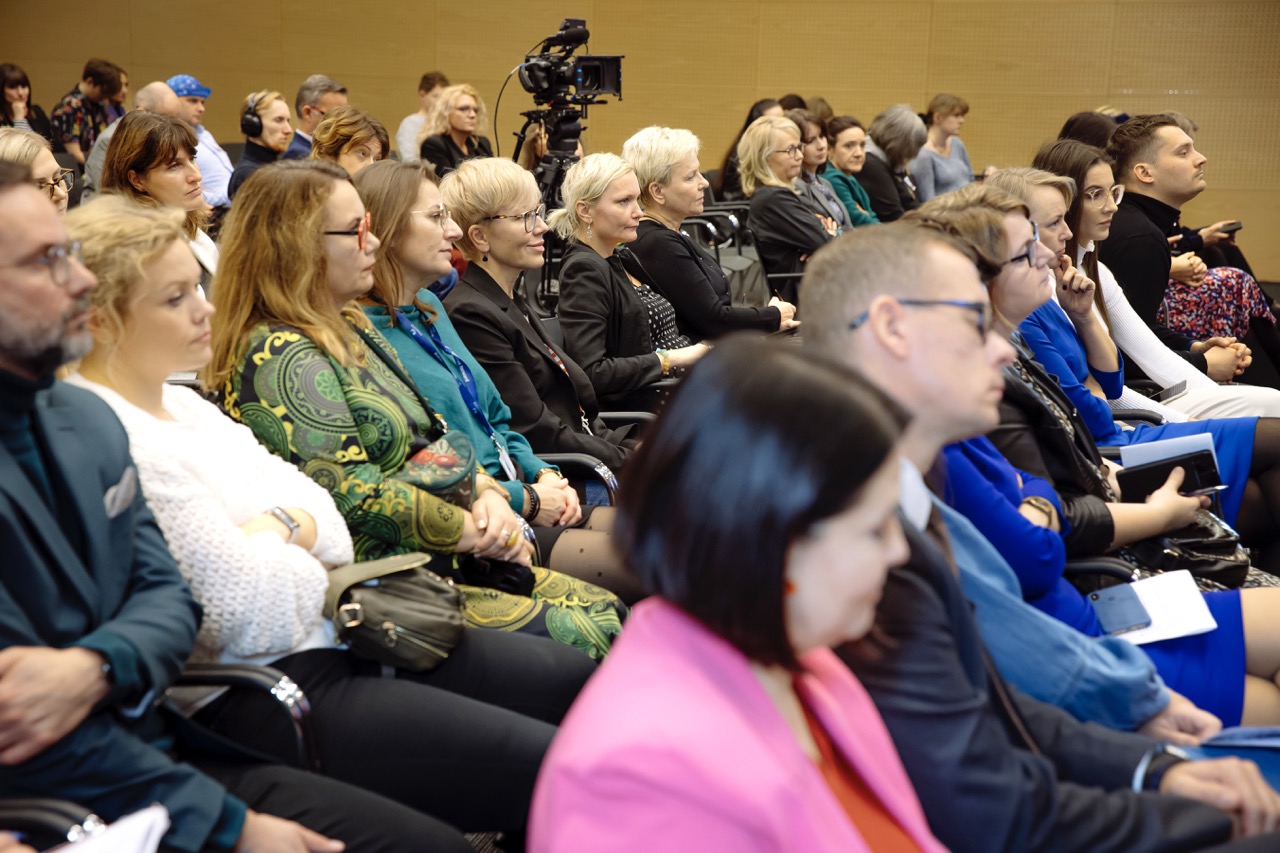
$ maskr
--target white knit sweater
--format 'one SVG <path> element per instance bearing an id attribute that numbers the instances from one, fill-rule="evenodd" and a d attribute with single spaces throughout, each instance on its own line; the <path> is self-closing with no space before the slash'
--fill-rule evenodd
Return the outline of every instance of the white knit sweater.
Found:
<path id="1" fill-rule="evenodd" d="M 326 490 L 260 445 L 249 429 L 236 423 L 190 389 L 166 384 L 162 403 L 173 421 L 161 420 L 131 404 L 114 391 L 75 375 L 68 381 L 96 392 L 113 408 L 126 429 L 144 493 L 183 574 L 205 611 L 192 659 L 263 664 L 300 650 L 334 646 L 332 627 L 321 615 L 329 567 L 353 560 L 352 542 L 344 521 Z M 266 531 L 247 536 L 238 526 L 274 506 L 294 506 L 306 510 L 317 521 L 317 543 L 310 552 Z"/>

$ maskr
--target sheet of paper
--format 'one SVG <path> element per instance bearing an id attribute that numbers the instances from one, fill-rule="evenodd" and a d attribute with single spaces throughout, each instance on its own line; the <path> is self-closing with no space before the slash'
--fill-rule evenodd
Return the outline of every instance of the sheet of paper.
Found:
<path id="1" fill-rule="evenodd" d="M 1280 728 L 1274 727 L 1231 727 L 1224 729 L 1214 736 L 1203 742 L 1201 746 L 1220 747 L 1253 748 L 1280 749 Z"/>
<path id="2" fill-rule="evenodd" d="M 1184 636 L 1189 636 L 1215 630 L 1217 625 L 1189 571 L 1182 570 L 1156 575 L 1133 583 L 1132 587 L 1152 620 L 1150 627 L 1116 635 L 1137 645 Z"/>
<path id="3" fill-rule="evenodd" d="M 128 853 L 155 853 L 158 849 L 163 836 L 170 824 L 168 813 L 164 806 L 156 804 L 121 818 L 108 826 L 101 832 L 72 844 L 64 844 L 52 849 L 50 853 Z"/>
<path id="4" fill-rule="evenodd" d="M 1175 457 L 1206 450 L 1211 451 L 1216 467 L 1218 463 L 1212 437 L 1209 433 L 1196 434 L 1140 443 L 1121 447 L 1121 464 L 1125 467 L 1129 467 L 1152 463 Z"/>

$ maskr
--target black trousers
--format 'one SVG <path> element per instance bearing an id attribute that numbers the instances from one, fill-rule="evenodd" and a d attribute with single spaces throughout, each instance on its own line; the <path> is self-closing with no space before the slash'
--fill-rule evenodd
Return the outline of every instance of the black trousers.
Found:
<path id="1" fill-rule="evenodd" d="M 536 774 L 557 725 L 596 665 L 570 646 L 536 636 L 470 629 L 448 660 L 431 673 L 398 672 L 395 678 L 382 678 L 379 666 L 340 649 L 306 650 L 273 663 L 301 686 L 310 701 L 323 774 L 389 798 L 466 831 L 520 830 L 525 826 Z M 250 747 L 271 753 L 275 744 L 292 741 L 292 732 L 271 699 L 238 693 L 224 697 L 200 713 L 198 720 Z"/>

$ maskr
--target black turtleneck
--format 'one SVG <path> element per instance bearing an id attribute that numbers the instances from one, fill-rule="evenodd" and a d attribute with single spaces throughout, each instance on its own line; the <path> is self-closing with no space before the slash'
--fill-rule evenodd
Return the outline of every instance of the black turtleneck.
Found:
<path id="1" fill-rule="evenodd" d="M 0 443 L 13 457 L 51 509 L 54 509 L 54 492 L 42 451 L 34 427 L 33 415 L 37 393 L 52 386 L 53 380 L 52 376 L 31 380 L 0 369 Z"/>

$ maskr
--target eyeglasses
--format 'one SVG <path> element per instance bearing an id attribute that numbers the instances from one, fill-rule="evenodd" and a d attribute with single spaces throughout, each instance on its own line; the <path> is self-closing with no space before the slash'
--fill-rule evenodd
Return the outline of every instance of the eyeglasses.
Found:
<path id="1" fill-rule="evenodd" d="M 1037 222 L 1030 222 L 1033 231 L 1033 235 L 1024 252 L 1006 261 L 1004 265 L 1014 264 L 1021 260 L 1025 260 L 1029 268 L 1035 268 L 1035 262 L 1036 248 L 1039 242 L 1039 230 Z"/>
<path id="2" fill-rule="evenodd" d="M 976 317 L 976 329 L 980 337 L 985 340 L 988 333 L 992 326 L 992 310 L 989 301 L 948 300 L 942 299 L 899 299 L 898 304 L 911 308 L 944 306 L 960 308 L 973 313 Z M 861 327 L 869 318 L 869 311 L 864 311 L 855 318 L 848 326 L 849 330 L 854 331 Z"/>
<path id="3" fill-rule="evenodd" d="M 366 212 L 363 218 L 355 229 L 343 230 L 327 230 L 321 233 L 326 235 L 345 236 L 356 236 L 359 250 L 364 251 L 367 242 L 367 238 L 371 224 L 371 212 Z"/>
<path id="4" fill-rule="evenodd" d="M 70 169 L 60 169 L 58 173 L 50 180 L 34 182 L 37 188 L 49 195 L 52 200 L 55 196 L 56 190 L 60 185 L 68 194 L 74 184 L 74 170 Z"/>
<path id="5" fill-rule="evenodd" d="M 536 226 L 537 220 L 542 219 L 545 223 L 546 217 L 546 206 L 544 202 L 533 209 L 520 214 L 508 215 L 495 215 L 484 217 L 485 220 L 513 219 L 522 219 L 526 233 L 532 233 Z"/>
<path id="6" fill-rule="evenodd" d="M 793 157 L 799 154 L 802 154 L 803 149 L 801 145 L 797 144 L 794 144 L 784 149 L 776 149 L 771 153 L 784 153 L 789 157 Z"/>
<path id="7" fill-rule="evenodd" d="M 1108 191 L 1098 187 L 1090 188 L 1083 193 L 1083 201 L 1094 207 L 1105 207 L 1105 198 L 1109 195 L 1116 205 L 1119 205 L 1124 195 L 1125 189 L 1123 185 L 1115 184 Z"/>
<path id="8" fill-rule="evenodd" d="M 54 244 L 31 260 L 20 264 L 8 266 L 16 267 L 34 263 L 48 268 L 53 282 L 57 287 L 66 287 L 70 281 L 70 263 L 73 259 L 83 266 L 83 257 L 81 249 L 81 243 L 77 241 L 71 241 L 66 243 Z"/>
<path id="9" fill-rule="evenodd" d="M 452 218 L 448 209 L 445 205 L 441 204 L 430 209 L 410 211 L 411 214 L 421 214 L 443 229 L 445 222 Z"/>

